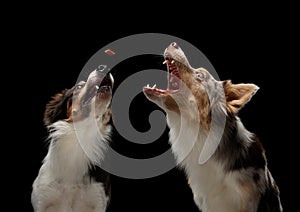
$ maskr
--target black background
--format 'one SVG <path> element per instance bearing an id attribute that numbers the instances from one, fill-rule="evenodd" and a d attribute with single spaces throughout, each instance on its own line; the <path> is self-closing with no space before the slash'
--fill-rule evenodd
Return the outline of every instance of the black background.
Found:
<path id="1" fill-rule="evenodd" d="M 45 105 L 51 96 L 65 88 L 73 86 L 81 70 L 90 57 L 107 44 L 123 37 L 139 33 L 163 33 L 178 37 L 187 41 L 201 50 L 213 65 L 222 80 L 230 79 L 235 83 L 254 83 L 261 88 L 252 99 L 240 112 L 240 117 L 247 129 L 257 134 L 260 138 L 265 148 L 270 170 L 280 189 L 283 206 L 287 211 L 291 211 L 292 188 L 296 190 L 292 183 L 295 171 L 296 155 L 292 153 L 294 143 L 296 138 L 290 118 L 296 117 L 296 106 L 293 100 L 296 86 L 292 83 L 295 68 L 291 65 L 294 61 L 292 35 L 291 28 L 274 13 L 265 17 L 261 11 L 255 11 L 261 13 L 258 19 L 248 18 L 239 20 L 240 16 L 228 21 L 207 22 L 203 20 L 191 28 L 179 23 L 172 23 L 172 26 L 161 29 L 147 27 L 147 23 L 140 25 L 132 30 L 118 28 L 112 23 L 111 29 L 101 24 L 106 21 L 99 17 L 100 22 L 92 26 L 78 20 L 62 19 L 49 19 L 42 16 L 33 17 L 23 22 L 22 35 L 16 35 L 17 39 L 13 43 L 18 45 L 10 55 L 14 62 L 11 63 L 13 79 L 17 79 L 17 91 L 13 97 L 18 103 L 7 105 L 7 110 L 12 109 L 9 135 L 12 145 L 19 150 L 17 160 L 10 168 L 17 173 L 17 180 L 13 184 L 17 185 L 13 195 L 8 195 L 9 199 L 15 199 L 15 195 L 20 196 L 22 204 L 14 204 L 10 207 L 22 207 L 22 211 L 32 211 L 30 200 L 31 187 L 47 150 L 44 140 L 47 136 L 42 120 Z M 192 194 L 181 171 L 174 169 L 162 175 L 148 179 L 135 180 L 112 176 L 112 198 L 109 211 L 197 211 L 193 201 Z M 117 136 L 119 146 L 125 149 L 132 157 L 148 157 L 158 150 L 168 148 L 166 137 L 148 148 L 124 145 L 122 138 Z M 142 114 L 143 108 L 157 108 L 140 95 L 136 100 L 133 105 L 139 115 L 132 114 L 131 119 L 139 127 L 141 122 L 147 127 Z M 122 75 L 115 71 L 116 84 L 122 82 Z M 133 72 L 138 71 L 139 64 L 129 69 Z M 164 25 L 167 21 L 162 20 L 153 25 Z M 36 20 L 43 17 L 41 24 Z"/>

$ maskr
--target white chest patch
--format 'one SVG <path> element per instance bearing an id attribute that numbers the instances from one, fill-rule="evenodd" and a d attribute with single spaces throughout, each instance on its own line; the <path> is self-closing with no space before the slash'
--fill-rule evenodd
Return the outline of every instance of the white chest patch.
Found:
<path id="1" fill-rule="evenodd" d="M 99 132 L 87 127 L 85 131 L 77 131 L 84 140 L 80 143 L 78 140 L 78 134 L 76 134 L 73 124 L 61 121 L 58 122 L 54 123 L 50 137 L 51 141 L 48 153 L 43 162 L 43 164 L 39 171 L 39 173 L 33 184 L 32 199 L 32 204 L 36 212 L 42 211 L 69 212 L 67 211 L 78 212 L 100 211 L 104 212 L 108 201 L 103 184 L 96 182 L 88 176 L 89 167 L 91 164 L 91 158 L 99 158 L 103 153 L 107 145 L 107 141 L 97 134 Z M 94 156 L 92 151 L 90 152 L 91 156 L 85 153 L 94 147 L 98 147 L 95 149 L 100 151 Z M 80 123 L 85 126 L 88 123 Z M 86 132 L 86 136 L 82 134 Z M 102 140 L 96 139 L 100 137 Z"/>
<path id="2" fill-rule="evenodd" d="M 33 188 L 36 192 L 33 193 L 32 198 L 32 202 L 34 203 L 35 211 L 60 212 L 73 211 L 71 212 L 94 211 L 99 211 L 104 212 L 107 205 L 108 199 L 106 195 L 102 184 L 101 183 L 81 184 L 71 184 L 61 183 L 57 181 L 52 181 L 50 182 L 45 179 L 40 181 L 38 178 L 34 183 Z"/>

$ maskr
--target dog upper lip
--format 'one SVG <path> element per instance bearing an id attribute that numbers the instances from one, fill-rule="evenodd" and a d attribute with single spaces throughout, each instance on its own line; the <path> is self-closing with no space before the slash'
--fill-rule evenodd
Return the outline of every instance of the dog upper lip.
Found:
<path id="1" fill-rule="evenodd" d="M 165 59 L 172 58 L 171 54 L 166 50 L 164 53 L 164 55 Z"/>

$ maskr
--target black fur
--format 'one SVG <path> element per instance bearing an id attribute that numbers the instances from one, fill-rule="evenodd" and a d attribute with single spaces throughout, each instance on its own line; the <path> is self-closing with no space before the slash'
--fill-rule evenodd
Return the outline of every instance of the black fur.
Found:
<path id="1" fill-rule="evenodd" d="M 44 124 L 47 126 L 51 124 L 57 122 L 55 121 L 63 120 L 68 118 L 67 104 L 72 104 L 73 90 L 74 92 L 75 85 L 73 88 L 69 89 L 65 89 L 59 94 L 58 94 L 55 96 L 47 103 L 44 115 Z"/>
<path id="2" fill-rule="evenodd" d="M 101 182 L 103 184 L 105 191 L 106 194 L 109 198 L 110 200 L 111 191 L 111 187 L 110 174 L 101 168 L 97 166 L 92 166 L 89 170 L 89 177 L 97 182 Z"/>
<path id="3" fill-rule="evenodd" d="M 266 166 L 267 162 L 265 155 L 265 151 L 261 143 L 258 139 L 258 137 L 253 134 L 252 141 L 250 145 L 245 143 L 250 141 L 243 141 L 238 135 L 237 122 L 237 118 L 233 114 L 229 114 L 227 118 L 226 123 L 225 129 L 229 129 L 224 133 L 224 135 L 218 149 L 217 154 L 217 158 L 222 161 L 226 161 L 226 171 L 232 171 L 249 168 L 253 168 L 257 169 L 262 168 L 262 169 Z"/>
<path id="4" fill-rule="evenodd" d="M 281 205 L 280 199 L 279 198 L 280 194 L 278 186 L 275 183 L 272 179 L 270 172 L 268 170 L 267 175 L 267 186 L 265 191 L 261 196 L 257 212 L 281 212 L 279 205 Z"/>
<path id="5" fill-rule="evenodd" d="M 260 198 L 259 205 L 257 211 L 260 212 L 282 212 L 281 208 L 280 195 L 279 189 L 275 182 L 272 178 L 271 174 L 267 167 L 267 160 L 265 155 L 265 151 L 262 144 L 254 134 L 249 145 L 249 141 L 242 140 L 238 135 L 237 123 L 237 119 L 235 115 L 229 113 L 227 118 L 226 125 L 225 129 L 229 129 L 225 133 L 221 142 L 215 155 L 216 159 L 220 161 L 222 164 L 226 164 L 225 171 L 229 172 L 236 171 L 241 171 L 251 169 L 252 174 L 252 178 L 257 185 L 257 186 L 261 186 L 261 182 L 264 182 L 265 189 L 260 193 Z M 261 179 L 260 173 L 266 173 L 265 179 Z"/>

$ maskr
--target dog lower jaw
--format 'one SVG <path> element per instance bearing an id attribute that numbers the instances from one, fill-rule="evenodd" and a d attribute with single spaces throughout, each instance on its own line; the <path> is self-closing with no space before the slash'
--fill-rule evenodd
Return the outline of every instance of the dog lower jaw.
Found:
<path id="1" fill-rule="evenodd" d="M 179 90 L 164 90 L 156 88 L 152 88 L 148 86 L 144 86 L 143 91 L 144 93 L 150 100 L 154 97 L 158 98 L 162 98 L 167 96 L 171 94 L 173 94 L 179 92 Z"/>

